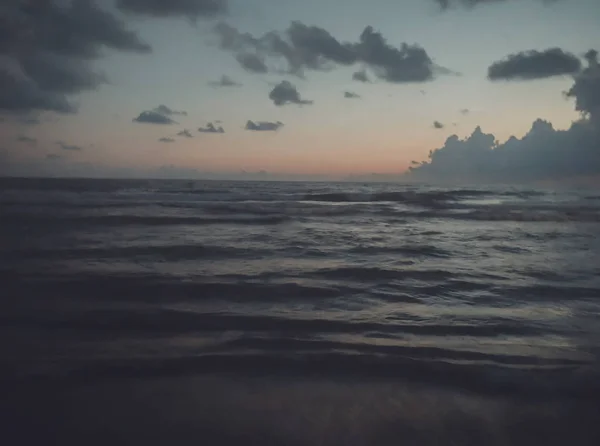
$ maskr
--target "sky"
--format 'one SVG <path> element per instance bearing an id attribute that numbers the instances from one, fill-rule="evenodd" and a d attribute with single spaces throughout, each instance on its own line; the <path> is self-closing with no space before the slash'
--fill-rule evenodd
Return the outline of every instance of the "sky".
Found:
<path id="1" fill-rule="evenodd" d="M 464 181 L 521 181 L 600 176 L 600 74 L 594 49 L 600 49 L 600 2 L 592 0 L 302 0 L 4 0 L 0 8 L 0 171 L 2 175 L 261 178 L 403 178 Z"/>

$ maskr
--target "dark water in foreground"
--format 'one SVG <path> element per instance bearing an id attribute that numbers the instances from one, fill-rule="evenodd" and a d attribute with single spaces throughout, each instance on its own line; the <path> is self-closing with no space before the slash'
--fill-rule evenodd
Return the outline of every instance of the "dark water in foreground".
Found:
<path id="1" fill-rule="evenodd" d="M 213 444 L 507 444 L 599 444 L 600 404 L 600 193 L 539 191 L 511 188 L 435 188 L 395 185 L 84 180 L 2 180 L 0 186 L 0 378 L 21 408 L 20 417 L 44 424 L 62 439 L 104 445 L 144 431 L 144 444 L 169 438 L 177 444 L 201 437 Z M 112 431 L 93 425 L 100 412 L 105 419 Z M 128 412 L 127 421 L 114 414 Z M 104 438 L 107 431 L 121 434 Z"/>

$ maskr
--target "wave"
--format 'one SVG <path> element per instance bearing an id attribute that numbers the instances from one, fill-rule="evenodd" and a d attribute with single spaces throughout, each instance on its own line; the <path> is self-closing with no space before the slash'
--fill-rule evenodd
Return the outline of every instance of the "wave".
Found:
<path id="1" fill-rule="evenodd" d="M 317 270 L 305 274 L 312 276 L 317 276 L 330 279 L 340 279 L 352 281 L 358 281 L 397 280 L 405 280 L 412 279 L 417 280 L 434 281 L 446 280 L 454 277 L 454 273 L 448 271 L 431 269 L 427 270 L 395 269 L 390 269 L 374 267 L 342 266 L 343 267 Z"/>
<path id="2" fill-rule="evenodd" d="M 110 215 L 86 216 L 58 216 L 45 215 L 43 216 L 36 216 L 36 223 L 42 223 L 47 225 L 70 226 L 78 225 L 99 226 L 124 226 L 128 225 L 151 226 L 178 225 L 192 225 L 196 226 L 205 225 L 225 224 L 238 225 L 276 225 L 288 222 L 289 218 L 285 216 L 277 215 L 273 215 L 262 217 L 235 217 L 227 218 L 176 216 L 166 216 Z M 31 217 L 24 215 L 14 215 L 7 218 L 3 219 L 3 224 L 10 224 L 31 223 Z"/>

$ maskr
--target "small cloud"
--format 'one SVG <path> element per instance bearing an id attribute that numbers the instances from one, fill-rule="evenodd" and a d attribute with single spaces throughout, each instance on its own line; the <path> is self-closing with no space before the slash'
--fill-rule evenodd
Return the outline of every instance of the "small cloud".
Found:
<path id="1" fill-rule="evenodd" d="M 552 48 L 542 51 L 532 50 L 509 55 L 505 59 L 493 63 L 488 69 L 488 79 L 493 81 L 502 80 L 529 80 L 542 79 L 557 76 L 573 75 L 579 73 L 582 68 L 581 60 L 576 56 L 559 48 Z"/>
<path id="2" fill-rule="evenodd" d="M 81 151 L 83 150 L 80 146 L 67 144 L 63 142 L 59 141 L 56 142 L 56 143 L 62 150 L 71 151 Z"/>
<path id="3" fill-rule="evenodd" d="M 279 121 L 275 122 L 261 121 L 254 122 L 249 119 L 246 124 L 245 129 L 251 131 L 276 131 L 285 125 Z"/>
<path id="4" fill-rule="evenodd" d="M 164 143 L 174 143 L 175 141 L 175 139 L 170 137 L 161 137 L 163 138 L 159 138 L 158 141 Z"/>
<path id="5" fill-rule="evenodd" d="M 39 118 L 34 116 L 26 116 L 18 119 L 18 123 L 25 125 L 31 126 L 40 124 L 40 122 L 41 122 Z"/>
<path id="6" fill-rule="evenodd" d="M 344 97 L 350 99 L 354 99 L 361 98 L 361 96 L 353 92 L 347 91 L 345 92 L 344 93 Z"/>
<path id="7" fill-rule="evenodd" d="M 60 160 L 64 157 L 63 156 L 56 154 L 47 154 L 46 157 L 47 160 L 54 161 Z"/>
<path id="8" fill-rule="evenodd" d="M 133 119 L 133 122 L 142 123 L 155 124 L 166 125 L 175 124 L 175 121 L 169 117 L 165 115 L 155 111 L 144 111 L 139 114 L 139 116 Z"/>
<path id="9" fill-rule="evenodd" d="M 15 139 L 19 142 L 26 143 L 31 145 L 35 145 L 37 144 L 37 140 L 36 138 L 32 138 L 25 135 L 20 135 Z"/>
<path id="10" fill-rule="evenodd" d="M 313 101 L 307 100 L 303 100 L 300 95 L 298 91 L 294 85 L 288 81 L 284 80 L 277 84 L 270 93 L 269 97 L 273 102 L 277 106 L 281 106 L 285 105 L 289 103 L 301 105 L 309 105 L 313 103 Z"/>
<path id="11" fill-rule="evenodd" d="M 444 126 L 441 122 L 437 121 L 434 121 L 433 126 L 436 129 L 443 129 L 444 127 Z"/>
<path id="12" fill-rule="evenodd" d="M 191 132 L 189 130 L 185 129 L 177 133 L 177 136 L 180 136 L 189 138 L 193 138 L 193 136 Z"/>
<path id="13" fill-rule="evenodd" d="M 242 85 L 226 75 L 222 75 L 220 79 L 216 81 L 209 82 L 209 85 L 216 87 L 237 87 Z"/>
<path id="14" fill-rule="evenodd" d="M 424 96 L 425 94 L 426 96 L 426 91 L 422 89 L 418 91 Z"/>
<path id="15" fill-rule="evenodd" d="M 221 134 L 225 133 L 223 127 L 219 126 L 218 127 L 214 125 L 215 124 L 209 122 L 206 126 L 207 127 L 202 127 L 198 128 L 198 132 L 205 133 L 217 133 Z"/>
<path id="16" fill-rule="evenodd" d="M 462 115 L 468 115 L 470 112 L 471 111 L 467 108 L 464 108 L 459 111 Z"/>
<path id="17" fill-rule="evenodd" d="M 180 111 L 174 110 L 169 107 L 165 105 L 162 104 L 157 107 L 152 110 L 152 111 L 163 115 L 166 116 L 178 115 L 187 116 L 188 113 L 185 111 Z"/>
<path id="18" fill-rule="evenodd" d="M 359 82 L 367 83 L 370 82 L 366 70 L 363 69 L 354 73 L 353 72 L 352 79 Z"/>

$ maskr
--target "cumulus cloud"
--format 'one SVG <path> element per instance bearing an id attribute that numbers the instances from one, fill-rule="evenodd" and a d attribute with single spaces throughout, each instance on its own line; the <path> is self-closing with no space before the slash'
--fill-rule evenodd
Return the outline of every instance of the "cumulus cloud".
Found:
<path id="1" fill-rule="evenodd" d="M 17 142 L 19 142 L 24 143 L 32 145 L 36 145 L 37 143 L 37 139 L 35 138 L 29 137 L 25 135 L 20 135 L 16 137 Z"/>
<path id="2" fill-rule="evenodd" d="M 529 80 L 576 74 L 581 70 L 582 64 L 579 58 L 573 54 L 565 51 L 559 48 L 551 48 L 543 51 L 532 50 L 509 55 L 503 60 L 494 62 L 488 69 L 488 78 L 493 81 L 500 80 Z"/>
<path id="3" fill-rule="evenodd" d="M 2 32 L 0 43 L 0 109 L 15 112 L 38 110 L 72 113 L 77 111 L 71 97 L 81 91 L 93 89 L 106 82 L 106 77 L 92 68 L 93 60 L 99 58 L 105 48 L 122 51 L 149 52 L 151 47 L 140 40 L 135 32 L 128 30 L 123 21 L 108 11 L 101 8 L 92 0 L 28 2 L 7 0 L 0 9 L 0 28 Z"/>
<path id="4" fill-rule="evenodd" d="M 117 0 L 117 7 L 123 11 L 133 13 L 157 17 L 180 16 L 193 18 L 204 17 L 212 17 L 227 12 L 227 0 Z"/>
<path id="5" fill-rule="evenodd" d="M 81 151 L 83 150 L 82 147 L 75 145 L 65 143 L 61 141 L 57 141 L 56 143 L 62 150 L 71 151 Z"/>
<path id="6" fill-rule="evenodd" d="M 142 123 L 154 124 L 165 125 L 175 124 L 176 122 L 168 116 L 153 110 L 149 111 L 144 111 L 140 113 L 137 117 L 133 119 L 133 122 Z"/>
<path id="7" fill-rule="evenodd" d="M 369 79 L 366 70 L 360 70 L 358 71 L 353 73 L 352 78 L 354 80 L 359 82 L 368 83 Z"/>
<path id="8" fill-rule="evenodd" d="M 350 99 L 356 99 L 362 97 L 358 94 L 353 92 L 347 91 L 344 92 L 344 97 Z"/>
<path id="9" fill-rule="evenodd" d="M 440 122 L 436 120 L 435 122 L 434 120 L 433 127 L 436 129 L 443 129 L 445 125 Z"/>
<path id="10" fill-rule="evenodd" d="M 366 27 L 360 36 L 358 42 L 340 42 L 325 29 L 314 26 L 308 26 L 295 20 L 284 32 L 272 31 L 258 37 L 245 33 L 226 23 L 216 24 L 215 31 L 221 48 L 233 52 L 238 61 L 245 69 L 256 73 L 275 72 L 284 72 L 303 77 L 305 70 L 327 70 L 337 66 L 349 66 L 357 63 L 361 63 L 371 68 L 377 77 L 394 83 L 415 82 L 424 82 L 433 79 L 436 74 L 446 74 L 451 72 L 437 67 L 424 49 L 417 45 L 402 44 L 397 48 L 390 45 L 382 35 L 371 27 Z M 366 71 L 359 71 L 352 76 L 356 81 L 368 82 Z"/>
<path id="11" fill-rule="evenodd" d="M 595 175 L 600 175 L 600 82 L 600 67 L 597 61 L 597 54 L 591 50 L 586 56 L 589 65 L 580 73 L 575 76 L 572 88 L 566 93 L 568 97 L 575 99 L 575 108 L 582 112 L 582 118 L 574 123 L 566 130 L 555 130 L 550 122 L 540 119 L 536 120 L 527 134 L 521 138 L 513 136 L 503 143 L 499 143 L 494 134 L 485 134 L 479 126 L 468 138 L 460 139 L 457 135 L 450 136 L 442 147 L 430 152 L 428 160 L 410 169 L 410 177 L 431 181 L 440 180 L 476 181 L 516 181 L 523 182 Z"/>
<path id="12" fill-rule="evenodd" d="M 245 129 L 251 131 L 276 131 L 285 125 L 279 121 L 275 122 L 261 121 L 253 122 L 255 121 L 248 120 L 246 124 Z"/>
<path id="13" fill-rule="evenodd" d="M 269 97 L 273 102 L 277 106 L 282 106 L 288 104 L 308 105 L 313 103 L 313 101 L 307 100 L 302 99 L 297 89 L 291 82 L 285 80 L 277 84 L 270 93 Z"/>
<path id="14" fill-rule="evenodd" d="M 222 75 L 220 79 L 216 81 L 209 82 L 209 85 L 211 85 L 215 87 L 234 87 L 241 86 L 241 84 L 233 80 L 233 79 L 226 75 Z"/>
<path id="15" fill-rule="evenodd" d="M 177 133 L 177 136 L 188 137 L 186 138 L 191 138 L 193 137 L 192 133 L 188 130 L 186 129 L 184 129 Z"/>
<path id="16" fill-rule="evenodd" d="M 164 143 L 174 143 L 175 141 L 175 139 L 170 137 L 161 137 L 163 138 L 159 138 L 158 141 Z"/>
<path id="17" fill-rule="evenodd" d="M 225 133 L 225 130 L 220 126 L 216 126 L 212 123 L 209 122 L 206 126 L 207 127 L 200 127 L 198 128 L 198 132 L 203 133 L 216 133 L 221 134 Z"/>

